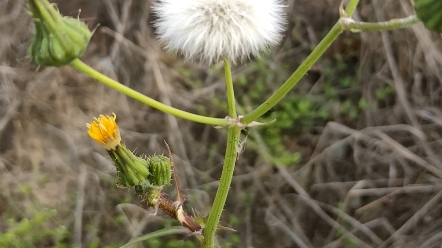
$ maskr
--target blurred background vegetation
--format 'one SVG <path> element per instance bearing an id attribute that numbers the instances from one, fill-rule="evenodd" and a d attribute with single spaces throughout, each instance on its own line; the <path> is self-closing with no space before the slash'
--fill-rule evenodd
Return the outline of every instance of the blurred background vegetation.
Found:
<path id="1" fill-rule="evenodd" d="M 407 29 L 383 33 L 344 33 L 289 95 L 259 121 L 276 120 L 273 124 L 248 130 L 243 135 L 244 151 L 239 160 L 221 223 L 239 232 L 220 232 L 221 247 L 439 247 L 442 242 L 442 153 L 442 94 L 442 39 L 419 24 Z M 184 207 L 207 214 L 213 200 L 221 170 L 227 131 L 174 118 L 135 101 L 69 68 L 38 68 L 26 55 L 33 32 L 33 26 L 24 0 L 0 0 L 0 247 L 119 247 L 131 239 L 177 223 L 161 213 L 153 217 L 130 190 L 115 188 L 115 170 L 105 151 L 87 136 L 85 124 L 100 114 L 116 113 L 124 143 L 139 154 L 165 153 L 164 139 L 171 145 L 182 186 L 189 198 Z M 189 63 L 165 53 L 155 38 L 150 7 L 153 1 L 115 0 L 88 1 L 87 0 L 55 1 L 63 15 L 79 16 L 92 29 L 100 24 L 83 58 L 86 63 L 142 93 L 173 106 L 196 113 L 219 117 L 226 116 L 227 105 L 225 99 L 222 65 L 207 67 Z M 257 106 L 285 81 L 337 20 L 340 0 L 287 0 L 289 21 L 283 42 L 269 54 L 233 68 L 236 96 L 242 114 Z M 377 0 L 361 0 L 355 18 L 364 21 L 381 21 L 413 15 L 410 0 L 381 1 Z M 180 235 L 140 242 L 136 247 L 199 247 L 193 237 Z M 173 197 L 173 186 L 165 190 Z"/>

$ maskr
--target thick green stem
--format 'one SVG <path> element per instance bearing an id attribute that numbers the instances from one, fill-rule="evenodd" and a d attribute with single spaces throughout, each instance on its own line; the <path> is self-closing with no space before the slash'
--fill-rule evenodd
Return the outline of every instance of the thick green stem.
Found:
<path id="1" fill-rule="evenodd" d="M 228 103 L 228 111 L 229 117 L 233 118 L 237 118 L 236 108 L 235 103 L 236 105 L 236 100 L 235 100 L 233 84 L 231 70 L 230 64 L 228 60 L 224 59 L 224 67 L 225 73 L 226 87 Z"/>
<path id="2" fill-rule="evenodd" d="M 204 239 L 203 248 L 214 248 L 215 234 L 228 194 L 237 158 L 237 148 L 239 143 L 241 127 L 228 127 L 227 145 L 224 159 L 224 163 L 220 181 L 212 208 L 209 214 L 208 219 L 203 232 Z M 236 103 L 234 94 L 234 90 L 231 72 L 230 64 L 228 60 L 224 59 L 225 79 L 226 83 L 228 106 L 228 113 L 230 118 L 235 119 L 237 118 Z"/>
<path id="3" fill-rule="evenodd" d="M 299 81 L 322 55 L 326 50 L 339 35 L 343 30 L 342 24 L 338 21 L 329 32 L 297 69 L 278 90 L 263 103 L 254 110 L 245 116 L 242 120 L 242 124 L 248 124 L 257 119 L 263 115 L 277 104 Z M 351 16 L 355 10 L 359 0 L 350 0 L 345 10 L 345 14 L 348 16 Z"/>
<path id="4" fill-rule="evenodd" d="M 346 7 L 345 12 L 347 16 L 351 17 L 354 12 L 355 11 L 357 6 L 359 2 L 359 0 L 350 0 Z"/>
<path id="5" fill-rule="evenodd" d="M 232 127 L 228 129 L 227 147 L 225 155 L 223 168 L 219 186 L 217 190 L 216 196 L 203 232 L 204 239 L 203 248 L 214 248 L 215 234 L 227 197 L 230 186 L 233 176 L 235 164 L 237 158 L 236 153 L 239 142 L 240 134 L 241 129 L 237 127 Z"/>
<path id="6" fill-rule="evenodd" d="M 372 23 L 368 22 L 354 22 L 352 19 L 348 18 L 341 19 L 341 23 L 344 29 L 355 31 L 383 31 L 397 29 L 407 27 L 417 23 L 422 22 L 415 15 L 404 18 L 394 19 L 383 22 Z"/>
<path id="7" fill-rule="evenodd" d="M 227 126 L 227 120 L 223 118 L 214 118 L 202 116 L 183 111 L 164 104 L 146 96 L 116 81 L 98 72 L 84 63 L 80 59 L 76 59 L 69 64 L 77 70 L 84 73 L 108 86 L 130 97 L 154 108 L 166 113 L 173 115 L 177 117 L 195 122 L 211 125 L 218 126 Z"/>

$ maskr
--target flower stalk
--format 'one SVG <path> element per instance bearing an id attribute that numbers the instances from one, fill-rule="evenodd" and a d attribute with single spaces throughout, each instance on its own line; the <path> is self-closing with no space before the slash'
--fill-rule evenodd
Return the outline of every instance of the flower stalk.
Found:
<path id="1" fill-rule="evenodd" d="M 236 126 L 228 127 L 227 147 L 224 158 L 224 163 L 219 186 L 217 190 L 216 196 L 203 231 L 204 240 L 203 247 L 214 247 L 215 243 L 215 234 L 228 194 L 233 176 L 235 165 L 237 159 L 236 152 L 239 143 L 241 127 Z M 229 116 L 234 119 L 237 119 L 236 103 L 231 73 L 230 62 L 226 59 L 224 59 L 224 65 L 226 85 Z"/>
<path id="2" fill-rule="evenodd" d="M 225 126 L 228 124 L 226 119 L 220 118 L 214 118 L 198 115 L 181 110 L 167 105 L 155 100 L 136 91 L 106 76 L 100 73 L 94 69 L 90 67 L 78 59 L 74 59 L 69 65 L 80 72 L 84 73 L 104 84 L 134 99 L 145 104 L 161 111 L 165 113 L 173 115 L 177 117 L 199 123 L 216 126 Z"/>
<path id="3" fill-rule="evenodd" d="M 203 232 L 204 239 L 203 248 L 213 248 L 215 243 L 215 233 L 217 229 L 218 225 L 228 194 L 231 183 L 233 176 L 235 165 L 237 158 L 236 154 L 240 136 L 241 129 L 237 127 L 228 128 L 228 134 L 226 152 L 225 152 L 223 168 L 220 180 L 220 183 L 215 196 L 215 199 L 208 217 L 208 219 Z"/>
<path id="4" fill-rule="evenodd" d="M 241 122 L 246 125 L 256 120 L 263 115 L 281 101 L 285 96 L 300 80 L 316 62 L 333 42 L 340 34 L 344 30 L 339 20 L 321 41 L 295 71 L 277 91 L 273 93 L 270 97 L 259 106 L 251 112 L 245 115 Z M 360 0 L 350 0 L 345 9 L 345 16 L 351 16 L 356 9 L 356 8 Z"/>
<path id="5" fill-rule="evenodd" d="M 235 97 L 233 85 L 230 63 L 227 59 L 224 59 L 224 67 L 226 84 L 226 88 L 228 104 L 228 116 L 234 119 L 237 118 L 236 105 L 235 107 L 236 102 Z"/>

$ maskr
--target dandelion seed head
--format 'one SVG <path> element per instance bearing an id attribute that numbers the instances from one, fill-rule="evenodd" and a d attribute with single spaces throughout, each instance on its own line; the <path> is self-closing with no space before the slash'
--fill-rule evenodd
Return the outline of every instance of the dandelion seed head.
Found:
<path id="1" fill-rule="evenodd" d="M 160 0 L 152 7 L 158 18 L 154 24 L 157 29 L 157 33 L 166 50 L 177 53 L 182 53 L 187 60 L 194 60 L 211 64 L 226 59 L 234 63 L 249 59 L 250 55 L 258 56 L 262 52 L 277 44 L 281 40 L 285 22 L 285 12 L 281 0 Z"/>

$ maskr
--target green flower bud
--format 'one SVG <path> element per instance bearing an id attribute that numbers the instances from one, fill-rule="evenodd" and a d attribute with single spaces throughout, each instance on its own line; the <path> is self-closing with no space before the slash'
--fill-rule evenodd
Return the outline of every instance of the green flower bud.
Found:
<path id="1" fill-rule="evenodd" d="M 157 156 L 154 156 L 149 159 L 149 170 L 150 174 L 148 177 L 149 182 L 154 185 L 158 186 L 162 186 L 168 184 L 171 180 L 171 163 L 169 158 L 165 156 L 161 155 Z"/>
<path id="2" fill-rule="evenodd" d="M 145 180 L 145 181 L 140 183 L 134 187 L 135 191 L 141 198 L 142 202 L 144 202 L 150 206 L 156 206 L 161 195 L 161 189 L 157 186 L 155 186 L 151 185 L 149 181 Z"/>
<path id="3" fill-rule="evenodd" d="M 440 0 L 415 0 L 414 8 L 417 16 L 423 23 L 428 29 L 435 31 L 439 33 L 442 33 L 442 1 Z"/>
<path id="4" fill-rule="evenodd" d="M 150 206 L 155 206 L 157 205 L 161 195 L 161 192 L 159 190 L 151 188 L 145 195 L 145 199 L 142 199 Z"/>
<path id="5" fill-rule="evenodd" d="M 149 174 L 149 162 L 145 159 L 139 157 L 135 155 L 123 144 L 120 144 L 116 146 L 116 148 L 111 150 L 107 150 L 115 165 L 117 170 L 117 179 L 118 177 L 117 185 L 123 187 L 132 187 L 137 185 L 145 181 Z"/>
<path id="6" fill-rule="evenodd" d="M 31 42 L 28 52 L 37 64 L 41 65 L 61 67 L 68 64 L 73 60 L 83 55 L 91 38 L 92 34 L 85 23 L 75 18 L 69 17 L 64 17 L 46 0 L 29 0 L 29 4 L 30 10 L 34 19 L 34 23 L 36 28 L 36 33 Z"/>

